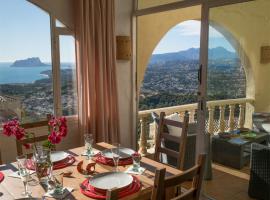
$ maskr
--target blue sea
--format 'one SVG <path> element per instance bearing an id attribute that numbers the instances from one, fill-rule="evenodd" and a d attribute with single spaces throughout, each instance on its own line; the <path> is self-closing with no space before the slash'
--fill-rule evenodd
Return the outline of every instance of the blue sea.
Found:
<path id="1" fill-rule="evenodd" d="M 32 83 L 37 80 L 47 78 L 49 77 L 40 73 L 47 70 L 52 70 L 52 68 L 50 65 L 48 66 L 25 67 L 9 67 L 13 64 L 11 63 L 0 63 L 0 84 L 5 84 L 24 83 Z M 66 69 L 70 68 L 75 65 L 74 64 L 68 63 L 61 63 L 61 69 Z"/>

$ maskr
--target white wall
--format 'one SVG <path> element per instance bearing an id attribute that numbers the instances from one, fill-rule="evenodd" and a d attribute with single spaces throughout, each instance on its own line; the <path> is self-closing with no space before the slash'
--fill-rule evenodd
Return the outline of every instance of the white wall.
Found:
<path id="1" fill-rule="evenodd" d="M 121 145 L 127 146 L 131 146 L 134 142 L 134 135 L 135 129 L 133 124 L 135 119 L 136 113 L 134 110 L 134 106 L 135 98 L 133 94 L 137 93 L 133 93 L 135 85 L 135 73 L 132 65 L 132 61 L 125 61 L 117 60 L 117 75 L 118 93 L 120 121 L 120 139 Z M 133 8 L 133 0 L 116 0 L 116 35 L 132 36 L 132 17 L 131 19 Z"/>
<path id="2" fill-rule="evenodd" d="M 48 12 L 64 24 L 71 29 L 74 29 L 74 0 L 27 0 L 30 2 L 37 5 L 44 10 Z"/>

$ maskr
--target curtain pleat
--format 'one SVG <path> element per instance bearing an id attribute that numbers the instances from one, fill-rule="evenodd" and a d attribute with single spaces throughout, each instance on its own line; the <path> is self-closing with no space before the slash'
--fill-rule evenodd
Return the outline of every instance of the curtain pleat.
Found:
<path id="1" fill-rule="evenodd" d="M 115 25 L 115 13 L 114 0 L 75 0 L 76 18 L 75 30 L 76 46 L 76 50 L 77 68 L 79 111 L 78 110 L 81 139 L 84 133 L 93 133 L 97 142 L 119 142 L 119 122 L 118 105 L 116 81 L 116 52 Z"/>

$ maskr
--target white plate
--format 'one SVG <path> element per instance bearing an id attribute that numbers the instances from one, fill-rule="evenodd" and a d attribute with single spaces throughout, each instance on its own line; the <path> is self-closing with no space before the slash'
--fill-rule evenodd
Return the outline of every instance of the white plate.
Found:
<path id="1" fill-rule="evenodd" d="M 133 180 L 133 178 L 131 175 L 121 172 L 107 172 L 99 174 L 98 174 L 93 177 L 93 178 L 89 180 L 89 184 L 98 189 L 104 190 L 108 190 L 114 188 L 123 188 L 131 184 Z"/>
<path id="2" fill-rule="evenodd" d="M 123 159 L 131 157 L 132 154 L 136 152 L 135 151 L 131 149 L 122 147 L 120 147 L 120 159 Z M 103 151 L 102 150 L 102 155 L 107 158 L 113 159 L 111 151 L 111 149 L 107 149 Z"/>
<path id="3" fill-rule="evenodd" d="M 69 156 L 69 154 L 63 151 L 55 151 L 51 153 L 51 161 L 53 162 L 57 162 L 61 161 L 65 159 Z"/>

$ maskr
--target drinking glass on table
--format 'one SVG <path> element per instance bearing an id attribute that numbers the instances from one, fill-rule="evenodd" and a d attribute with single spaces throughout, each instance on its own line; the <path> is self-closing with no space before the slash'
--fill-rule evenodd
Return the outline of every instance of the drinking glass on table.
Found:
<path id="1" fill-rule="evenodd" d="M 118 143 L 113 143 L 114 148 L 113 146 L 111 149 L 112 156 L 114 163 L 115 167 L 115 171 L 118 172 L 118 165 L 120 157 L 120 144 Z"/>
<path id="2" fill-rule="evenodd" d="M 93 151 L 93 141 L 94 143 L 93 135 L 91 134 L 84 134 L 85 147 L 85 151 L 86 153 L 88 158 L 92 156 L 93 154 L 92 149 Z"/>
<path id="3" fill-rule="evenodd" d="M 45 148 L 41 147 L 37 147 L 35 151 L 34 152 L 33 157 L 35 168 L 36 174 L 40 183 L 45 183 L 43 184 L 48 185 L 48 182 L 51 178 L 52 168 L 53 166 L 51 160 L 51 153 L 50 149 Z"/>
<path id="4" fill-rule="evenodd" d="M 28 182 L 30 179 L 30 173 L 27 167 L 27 157 L 24 155 L 20 156 L 19 156 L 15 159 L 17 160 L 17 164 L 19 172 L 19 174 L 24 185 L 24 192 L 21 194 L 26 197 L 32 196 L 31 195 L 31 193 L 28 189 Z"/>
<path id="5" fill-rule="evenodd" d="M 58 173 L 53 175 L 54 183 L 54 193 L 58 195 L 62 195 L 64 191 L 63 188 L 63 173 Z"/>
<path id="6" fill-rule="evenodd" d="M 139 172 L 140 167 L 141 155 L 138 153 L 136 152 L 132 154 L 133 164 L 133 171 L 138 172 Z"/>

